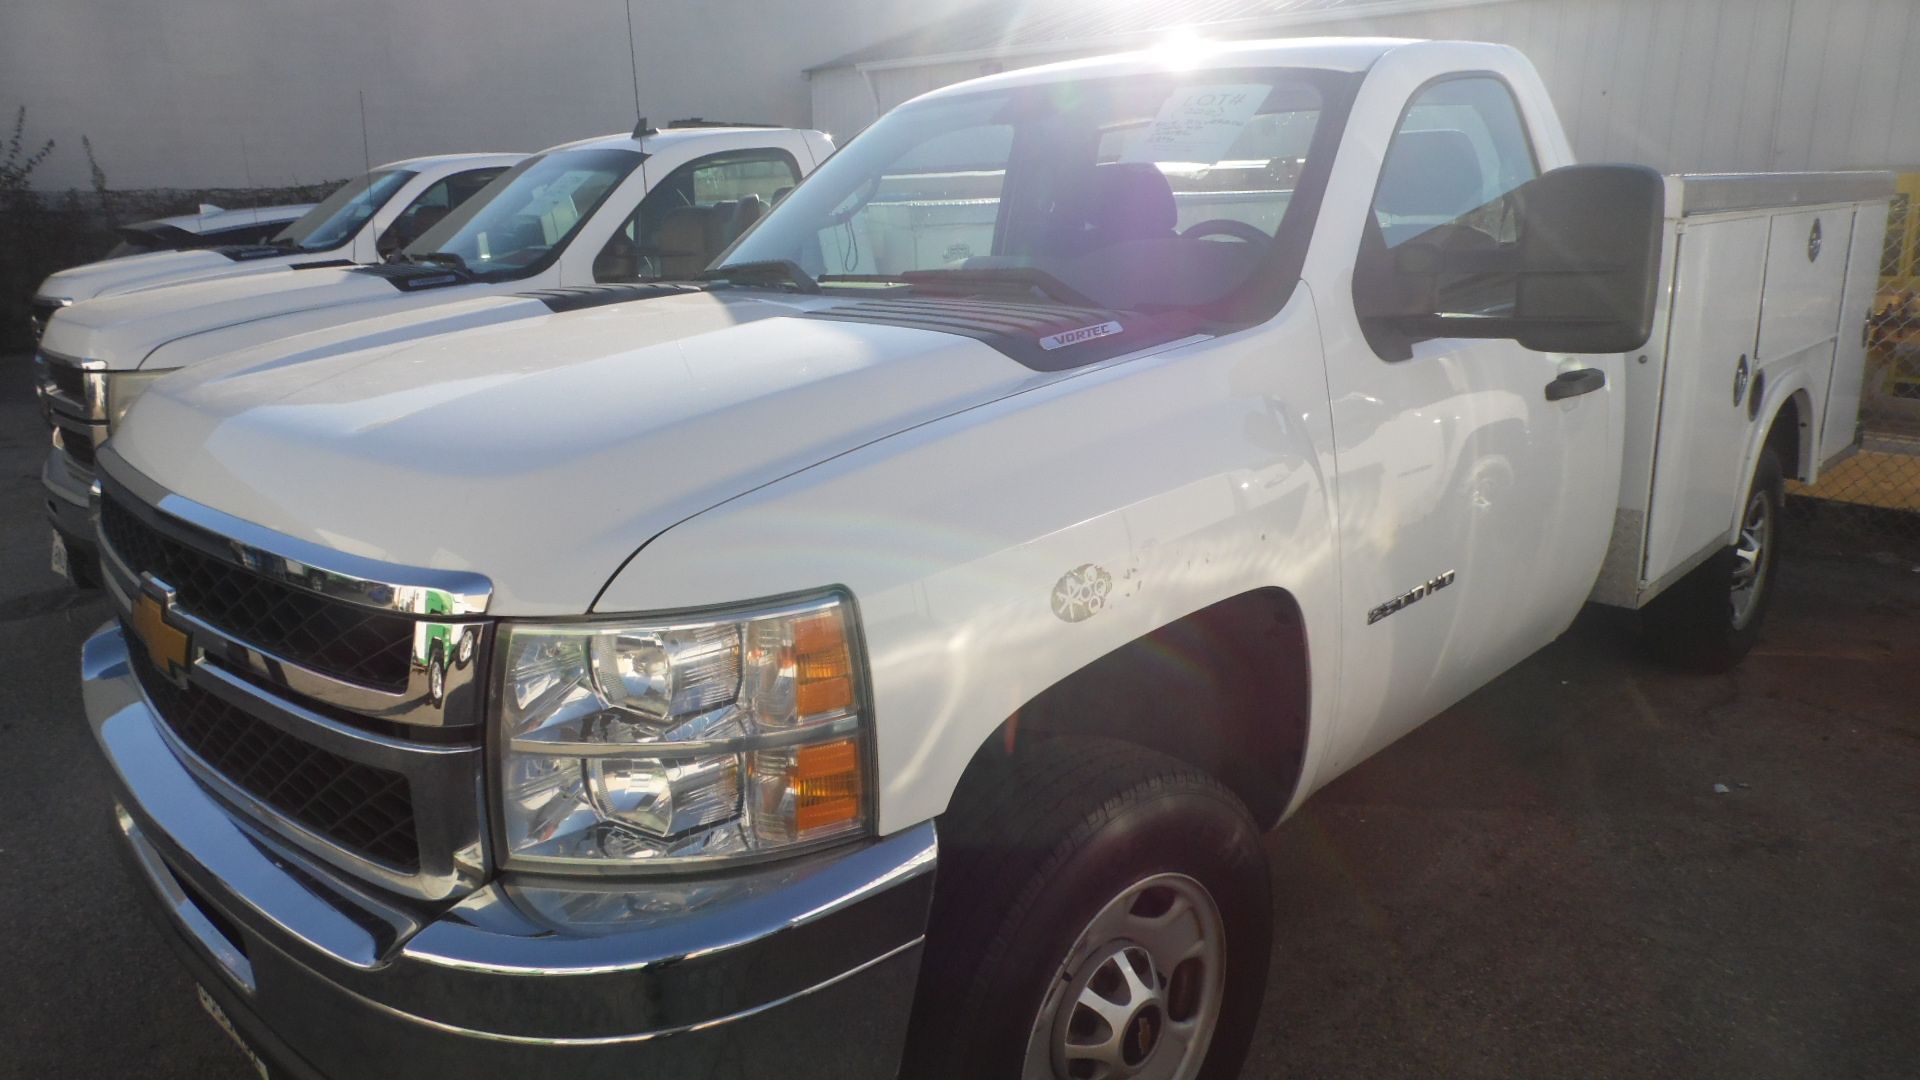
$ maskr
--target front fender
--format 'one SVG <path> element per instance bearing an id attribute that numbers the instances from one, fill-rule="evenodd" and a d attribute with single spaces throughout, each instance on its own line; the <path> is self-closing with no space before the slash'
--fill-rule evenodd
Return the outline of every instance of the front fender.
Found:
<path id="1" fill-rule="evenodd" d="M 1330 486 L 1332 440 L 1317 329 L 1304 291 L 1265 327 L 1110 361 L 867 445 L 701 513 L 658 536 L 623 567 L 594 606 L 608 612 L 687 608 L 837 585 L 852 593 L 862 621 L 874 691 L 881 830 L 890 832 L 940 814 L 976 748 L 1024 703 L 1090 661 L 1219 600 L 1271 585 L 1287 589 L 1301 606 L 1307 629 L 1335 626 L 1338 584 Z M 1313 641 L 1311 731 L 1332 707 L 1338 669 L 1337 633 Z M 1310 783 L 1318 739 L 1310 738 L 1303 774 Z M 1178 701 L 1168 701 L 1167 723 L 1182 723 Z"/>

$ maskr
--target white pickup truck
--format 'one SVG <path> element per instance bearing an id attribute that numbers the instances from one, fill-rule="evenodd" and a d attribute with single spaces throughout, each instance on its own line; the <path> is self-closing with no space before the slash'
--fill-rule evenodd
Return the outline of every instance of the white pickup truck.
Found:
<path id="1" fill-rule="evenodd" d="M 1232 44 L 1015 71 L 929 93 L 876 121 L 733 246 L 698 291 L 286 364 L 216 361 L 156 382 L 102 452 L 98 531 L 118 617 L 84 646 L 85 711 L 113 775 L 123 844 L 208 1006 L 270 1076 L 1173 1078 L 1234 1075 L 1261 1001 L 1273 931 L 1263 832 L 1332 778 L 1562 633 L 1589 596 L 1648 610 L 1655 641 L 1679 660 L 1728 664 L 1752 641 L 1774 573 L 1783 476 L 1810 478 L 1851 442 L 1861 363 L 1859 339 L 1890 181 L 1879 175 L 1664 179 L 1638 166 L 1575 166 L 1540 79 L 1517 51 L 1483 44 L 1329 40 Z M 982 234 L 952 204 L 992 201 Z"/>
<path id="2" fill-rule="evenodd" d="M 264 243 L 310 212 L 316 205 L 311 203 L 229 209 L 202 203 L 194 214 L 172 216 L 117 226 L 113 230 L 120 240 L 102 259 L 107 260 L 149 253 Z"/>
<path id="3" fill-rule="evenodd" d="M 187 284 L 98 299 L 62 310 L 39 342 L 40 398 L 55 437 L 42 475 L 53 539 L 53 566 L 84 587 L 99 583 L 87 506 L 96 450 L 147 386 L 169 371 L 237 351 L 279 365 L 316 355 L 671 291 L 643 283 L 696 275 L 771 204 L 833 151 L 823 132 L 684 121 L 653 130 L 643 120 L 636 132 L 576 141 L 525 158 L 381 265 L 343 267 L 331 264 L 285 272 Z"/>
<path id="4" fill-rule="evenodd" d="M 190 282 L 249 276 L 293 267 L 374 263 L 404 247 L 525 154 L 469 153 L 414 158 L 383 165 L 349 181 L 265 241 L 126 254 L 56 272 L 43 282 L 30 301 L 33 332 L 40 337 L 52 318 L 74 304 L 93 299 Z"/>

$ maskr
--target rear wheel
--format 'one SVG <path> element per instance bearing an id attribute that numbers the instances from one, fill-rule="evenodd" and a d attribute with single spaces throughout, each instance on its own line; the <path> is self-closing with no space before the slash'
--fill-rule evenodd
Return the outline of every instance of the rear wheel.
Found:
<path id="1" fill-rule="evenodd" d="M 1727 670 L 1755 645 L 1772 595 L 1784 513 L 1784 473 L 1776 451 L 1770 448 L 1763 451 L 1750 489 L 1742 505 L 1739 530 L 1734 544 L 1720 551 L 1648 604 L 1642 611 L 1643 632 L 1657 657 L 1680 666 L 1707 671 Z"/>
<path id="2" fill-rule="evenodd" d="M 1243 805 L 1209 775 L 1179 760 L 1110 739 L 1057 739 L 1027 747 L 1014 757 L 975 764 L 942 825 L 939 878 L 904 1077 L 915 1078 L 1016 1077 L 1027 1080 L 1200 1080 L 1236 1076 L 1263 993 L 1271 938 L 1269 886 L 1259 831 Z"/>

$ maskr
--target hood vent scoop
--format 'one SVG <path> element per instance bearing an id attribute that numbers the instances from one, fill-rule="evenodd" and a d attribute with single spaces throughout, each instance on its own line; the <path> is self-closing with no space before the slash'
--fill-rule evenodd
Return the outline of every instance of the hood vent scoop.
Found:
<path id="1" fill-rule="evenodd" d="M 542 301 L 552 312 L 558 313 L 622 303 L 631 301 L 707 291 L 707 286 L 683 283 L 629 283 L 568 287 L 527 291 L 518 295 Z"/>
<path id="2" fill-rule="evenodd" d="M 905 327 L 974 338 L 1033 370 L 1052 372 L 1073 369 L 1193 335 L 1200 324 L 1194 316 L 1182 313 L 1147 313 L 1070 305 L 1026 303 L 970 298 L 882 298 L 807 311 L 800 317 Z"/>

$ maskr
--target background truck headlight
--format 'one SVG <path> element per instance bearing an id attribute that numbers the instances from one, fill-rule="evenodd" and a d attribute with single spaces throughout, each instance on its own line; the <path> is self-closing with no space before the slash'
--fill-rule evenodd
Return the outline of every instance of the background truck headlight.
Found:
<path id="1" fill-rule="evenodd" d="M 871 819 L 863 674 L 850 604 L 835 594 L 784 603 L 674 618 L 541 624 L 503 623 L 496 663 L 501 676 L 494 712 L 499 817 L 507 865 L 552 870 L 674 865 L 786 852 L 862 833 Z"/>
<path id="2" fill-rule="evenodd" d="M 170 371 L 122 371 L 89 373 L 89 379 L 99 379 L 102 388 L 97 391 L 104 403 L 104 413 L 110 434 L 120 426 L 126 412 L 154 381 Z M 89 396 L 96 392 L 89 386 Z"/>

